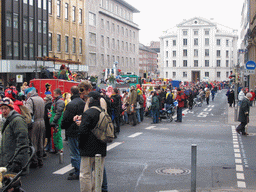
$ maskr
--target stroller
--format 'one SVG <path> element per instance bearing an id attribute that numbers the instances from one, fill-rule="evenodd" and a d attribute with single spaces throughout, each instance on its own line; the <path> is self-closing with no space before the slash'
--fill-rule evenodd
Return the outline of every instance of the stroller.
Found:
<path id="1" fill-rule="evenodd" d="M 159 114 L 160 120 L 161 121 L 163 119 L 169 119 L 171 123 L 173 120 L 173 116 L 175 113 L 176 106 L 172 104 L 173 105 L 169 105 L 168 108 L 166 104 L 164 104 L 164 108 L 161 110 L 160 111 L 160 116 Z"/>
<path id="2" fill-rule="evenodd" d="M 194 102 L 193 102 L 195 107 L 202 107 L 203 101 L 202 97 L 199 95 L 197 95 L 195 99 L 194 97 Z"/>
<path id="3" fill-rule="evenodd" d="M 3 185 L 2 189 L 0 189 L 1 192 L 7 192 L 8 190 L 13 189 L 13 192 L 25 192 L 21 187 L 21 183 L 20 178 L 21 174 L 25 171 L 35 153 L 35 150 L 33 146 L 23 146 L 17 151 L 9 161 L 6 167 L 8 171 L 8 168 L 13 162 L 16 156 L 23 150 L 27 148 L 31 149 L 30 150 L 30 156 L 27 163 L 22 167 L 21 171 L 16 174 L 8 174 L 8 173 L 3 175 Z"/>

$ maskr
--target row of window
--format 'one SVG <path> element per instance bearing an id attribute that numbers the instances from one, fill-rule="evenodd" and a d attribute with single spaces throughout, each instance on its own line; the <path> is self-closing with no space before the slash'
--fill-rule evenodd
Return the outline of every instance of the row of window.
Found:
<path id="1" fill-rule="evenodd" d="M 112 2 L 108 0 L 101 0 L 101 2 L 100 6 L 113 13 L 127 20 L 131 21 L 133 20 L 132 17 L 132 13 L 125 9 L 124 9 L 117 4 L 115 4 Z"/>
<path id="2" fill-rule="evenodd" d="M 11 41 L 6 41 L 6 56 L 9 57 L 13 57 L 11 56 L 17 57 L 21 56 L 19 54 L 20 50 L 19 42 L 13 42 L 13 45 Z M 34 45 L 33 43 L 27 44 L 29 43 L 23 43 L 23 57 L 25 58 L 29 58 L 34 59 Z M 43 56 L 47 56 L 47 46 L 45 45 L 38 45 L 38 52 L 37 56 L 41 57 Z"/>
<path id="3" fill-rule="evenodd" d="M 135 67 L 135 62 L 136 62 L 135 58 L 122 57 L 113 55 L 112 56 L 108 55 L 101 54 L 99 60 L 100 58 L 100 61 L 98 61 L 99 65 L 104 66 L 112 66 L 113 63 L 118 62 L 119 66 L 123 67 L 127 67 L 131 66 Z M 91 66 L 95 66 L 96 64 L 96 53 L 90 53 L 89 56 L 89 65 Z"/>
<path id="4" fill-rule="evenodd" d="M 210 77 L 210 72 L 205 72 L 205 77 Z M 176 78 L 176 72 L 172 72 L 172 78 Z M 217 78 L 220 78 L 221 76 L 221 72 L 217 72 L 216 76 L 217 74 Z M 186 78 L 187 78 L 187 72 L 185 72 L 187 71 L 183 72 L 183 77 Z M 230 77 L 229 76 L 229 72 L 226 72 L 226 78 Z M 166 78 L 169 78 L 169 75 L 167 71 L 166 74 Z"/>
<path id="5" fill-rule="evenodd" d="M 221 60 L 216 60 L 216 65 L 217 67 L 221 67 Z M 187 60 L 183 60 L 183 67 L 187 67 L 188 66 L 188 62 Z M 198 64 L 199 63 L 198 60 L 194 60 L 194 67 L 199 67 Z M 205 60 L 205 67 L 209 67 L 209 60 Z M 176 60 L 173 60 L 172 63 L 172 67 L 176 67 Z M 226 67 L 229 67 L 229 60 L 226 60 Z M 166 63 L 166 67 L 169 67 L 169 62 L 167 59 Z"/>
<path id="6" fill-rule="evenodd" d="M 188 56 L 188 52 L 187 49 L 183 49 L 183 57 L 187 57 Z M 194 57 L 198 57 L 199 50 L 198 49 L 194 49 Z M 210 51 L 209 49 L 205 49 L 205 55 L 206 57 L 210 56 Z M 221 57 L 221 50 L 217 50 L 216 53 L 217 57 Z M 172 52 L 172 57 L 176 57 L 177 56 L 177 52 L 175 51 Z M 226 50 L 226 58 L 229 58 L 229 52 L 230 51 Z M 165 55 L 167 59 L 169 57 L 169 53 L 167 50 Z"/>
<path id="7" fill-rule="evenodd" d="M 130 38 L 134 38 L 135 40 L 136 35 L 134 30 L 133 33 L 131 29 L 130 32 L 126 27 L 125 31 L 123 26 L 121 27 L 118 25 L 115 26 L 115 25 L 113 22 L 110 30 L 110 22 L 108 21 L 106 21 L 106 27 L 107 31 L 112 31 L 110 32 L 120 34 L 120 30 L 122 35 L 126 35 L 128 38 L 130 35 Z M 101 28 L 104 29 L 105 27 L 105 23 L 104 19 L 101 19 Z M 96 23 L 95 24 L 96 26 Z"/>
<path id="8" fill-rule="evenodd" d="M 208 38 L 203 39 L 205 40 L 204 43 L 205 46 L 209 46 L 210 44 L 210 39 Z M 199 40 L 198 38 L 194 38 L 194 46 L 198 46 L 199 44 Z M 188 39 L 183 39 L 183 46 L 187 46 L 188 44 Z M 221 39 L 217 39 L 216 41 L 216 45 L 219 46 L 221 46 Z M 174 46 L 174 48 L 177 44 L 176 40 L 172 40 L 172 46 Z M 167 39 L 165 42 L 166 47 L 170 46 L 169 45 L 169 41 Z M 226 47 L 229 47 L 229 41 L 227 38 L 226 43 Z"/>
<path id="9" fill-rule="evenodd" d="M 210 33 L 209 29 L 204 29 L 204 35 L 209 35 Z M 196 29 L 193 31 L 195 36 L 198 36 L 199 32 L 199 31 L 200 30 Z M 188 34 L 188 30 L 183 30 L 183 36 L 187 36 Z"/>
<path id="10" fill-rule="evenodd" d="M 7 13 L 6 16 L 6 27 L 12 27 L 12 25 L 14 29 L 18 29 L 19 27 L 19 21 L 18 14 L 14 13 L 13 14 L 13 23 L 12 20 L 12 15 L 11 13 Z M 34 18 L 25 16 L 24 18 L 23 16 L 23 30 L 25 31 L 29 30 L 29 31 L 33 32 L 34 28 Z M 47 21 L 42 21 L 40 18 L 38 21 L 38 33 L 48 34 L 47 33 Z"/>
<path id="11" fill-rule="evenodd" d="M 47 8 L 47 0 L 37 0 L 38 4 L 38 8 L 43 8 L 45 11 Z M 35 0 L 23 0 L 24 5 L 25 4 L 28 4 L 29 2 L 29 5 L 33 6 L 34 3 L 32 2 Z M 14 0 L 17 1 L 18 3 L 18 0 Z"/>

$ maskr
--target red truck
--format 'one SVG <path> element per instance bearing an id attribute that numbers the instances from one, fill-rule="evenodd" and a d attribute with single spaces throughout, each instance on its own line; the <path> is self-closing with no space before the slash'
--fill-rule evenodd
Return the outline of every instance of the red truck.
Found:
<path id="1" fill-rule="evenodd" d="M 59 79 L 35 79 L 30 81 L 30 88 L 31 86 L 35 87 L 38 93 L 38 95 L 44 98 L 46 94 L 51 94 L 53 97 L 53 92 L 56 88 L 60 88 L 62 93 L 62 94 L 66 92 L 70 93 L 71 88 L 72 86 L 76 86 L 79 84 L 78 82 L 70 81 Z"/>

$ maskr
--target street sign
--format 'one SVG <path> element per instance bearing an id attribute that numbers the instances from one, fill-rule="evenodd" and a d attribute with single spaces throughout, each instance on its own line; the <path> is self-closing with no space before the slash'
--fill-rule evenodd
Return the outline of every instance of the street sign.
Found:
<path id="1" fill-rule="evenodd" d="M 250 70 L 246 69 L 245 73 L 248 75 L 253 74 L 255 74 L 255 70 Z"/>
<path id="2" fill-rule="evenodd" d="M 256 66 L 256 63 L 253 61 L 248 61 L 246 64 L 246 69 L 250 70 L 254 70 Z"/>

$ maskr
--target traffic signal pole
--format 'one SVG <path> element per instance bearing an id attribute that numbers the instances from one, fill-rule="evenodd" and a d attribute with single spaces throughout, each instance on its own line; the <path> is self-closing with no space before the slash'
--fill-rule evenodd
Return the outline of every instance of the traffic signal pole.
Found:
<path id="1" fill-rule="evenodd" d="M 235 121 L 239 120 L 237 119 L 238 115 L 238 65 L 236 65 L 236 69 L 234 70 L 236 70 L 235 77 L 235 108 L 234 117 L 234 121 Z"/>

